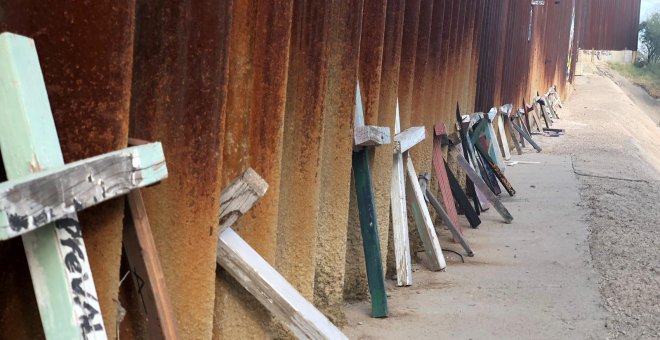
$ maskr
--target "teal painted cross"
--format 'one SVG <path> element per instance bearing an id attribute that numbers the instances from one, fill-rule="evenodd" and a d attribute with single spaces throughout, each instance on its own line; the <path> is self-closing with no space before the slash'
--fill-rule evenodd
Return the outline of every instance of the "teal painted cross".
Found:
<path id="1" fill-rule="evenodd" d="M 8 181 L 0 185 L 0 240 L 18 236 L 22 237 L 45 335 L 49 339 L 108 339 L 76 212 L 134 189 L 154 183 L 166 177 L 167 173 L 161 145 L 156 143 L 119 151 L 66 165 L 64 163 L 34 43 L 32 39 L 4 32 L 0 37 L 0 139 L 0 146 Z"/>

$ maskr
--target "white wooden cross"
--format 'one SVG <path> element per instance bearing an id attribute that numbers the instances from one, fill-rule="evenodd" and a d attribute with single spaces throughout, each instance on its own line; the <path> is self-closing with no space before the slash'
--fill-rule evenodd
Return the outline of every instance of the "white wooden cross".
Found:
<path id="1" fill-rule="evenodd" d="M 219 222 L 219 238 L 217 248 L 217 263 L 228 272 L 267 309 L 297 337 L 301 339 L 349 339 L 308 301 L 281 275 L 237 234 L 231 227 L 238 219 L 254 206 L 257 201 L 266 194 L 268 185 L 254 170 L 248 169 L 222 192 Z"/>
<path id="2" fill-rule="evenodd" d="M 391 204 L 397 274 L 397 286 L 408 286 L 412 284 L 412 276 L 409 244 L 405 185 L 408 184 L 413 194 L 409 201 L 415 222 L 427 256 L 429 260 L 430 269 L 435 271 L 444 270 L 446 266 L 446 262 L 442 253 L 441 247 L 430 216 L 423 192 L 419 184 L 417 176 L 409 150 L 414 146 L 425 139 L 425 130 L 423 126 L 409 128 L 401 132 L 400 124 L 399 105 L 397 100 L 395 123 L 395 132 L 393 154 L 393 166 Z M 404 160 L 408 181 L 406 182 L 404 176 Z"/>
<path id="3" fill-rule="evenodd" d="M 130 191 L 159 181 L 168 176 L 161 145 L 157 143 L 135 147 L 65 165 L 63 159 L 34 43 L 32 39 L 5 32 L 0 37 L 0 130 L 0 145 L 8 181 L 0 185 L 0 239 L 22 236 L 45 336 L 49 339 L 106 339 L 107 337 L 86 250 L 76 212 Z"/>

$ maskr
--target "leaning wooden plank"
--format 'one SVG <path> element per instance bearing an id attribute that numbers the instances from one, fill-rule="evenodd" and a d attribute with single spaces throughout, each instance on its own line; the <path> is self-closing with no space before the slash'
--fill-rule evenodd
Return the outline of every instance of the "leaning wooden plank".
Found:
<path id="1" fill-rule="evenodd" d="M 541 152 L 542 150 L 540 146 L 524 131 L 523 131 L 521 127 L 517 126 L 516 124 L 512 124 L 514 129 L 519 132 L 521 136 L 529 142 L 534 148 L 537 152 Z"/>
<path id="2" fill-rule="evenodd" d="M 403 168 L 403 156 L 401 152 L 395 152 L 393 156 L 393 163 L 391 185 L 391 206 L 392 226 L 397 276 L 397 286 L 408 286 L 412 285 L 412 270 L 409 240 L 409 234 L 405 184 L 405 176 Z M 395 134 L 400 132 L 399 109 L 397 101 L 396 117 L 395 120 Z"/>
<path id="3" fill-rule="evenodd" d="M 290 330 L 298 339 L 349 339 L 310 303 L 282 276 L 271 266 L 236 233 L 229 227 L 219 235 L 217 263 L 228 272 L 269 311 Z"/>
<path id="4" fill-rule="evenodd" d="M 458 124 L 458 131 L 460 136 L 460 140 L 462 148 L 462 152 L 466 160 L 470 158 L 468 145 L 470 144 L 468 140 L 467 133 L 468 126 L 469 120 L 465 123 L 461 113 L 459 103 L 457 102 L 455 114 L 456 116 L 456 124 Z M 472 197 L 474 202 L 474 209 L 478 215 L 479 214 L 481 205 L 479 194 L 476 194 L 477 191 L 470 179 L 466 177 L 466 189 L 468 193 L 473 193 Z M 460 150 L 460 145 L 456 144 L 459 148 Z"/>
<path id="5" fill-rule="evenodd" d="M 494 159 L 500 170 L 504 172 L 506 167 L 504 160 L 501 153 L 497 151 L 497 140 L 495 131 L 493 126 L 495 117 L 496 117 L 497 109 L 493 108 L 484 118 L 488 117 L 488 121 L 486 129 L 486 134 L 488 149 L 490 156 Z"/>
<path id="6" fill-rule="evenodd" d="M 481 223 L 479 216 L 472 205 L 471 205 L 467 196 L 461 187 L 458 181 L 452 172 L 447 163 L 445 163 L 445 168 L 447 175 L 448 181 L 452 191 L 452 195 L 455 197 L 456 201 L 461 208 L 472 228 L 477 228 Z"/>
<path id="7" fill-rule="evenodd" d="M 515 191 L 510 183 L 486 152 L 486 151 L 479 143 L 475 144 L 476 148 L 484 162 L 486 167 L 493 171 L 495 175 L 505 188 L 511 197 L 515 195 Z"/>
<path id="8" fill-rule="evenodd" d="M 80 211 L 127 193 L 132 190 L 153 184 L 167 177 L 167 170 L 161 143 L 152 143 L 109 153 L 46 170 L 0 184 L 0 240 L 18 236 L 57 220 L 71 213 Z"/>
<path id="9" fill-rule="evenodd" d="M 219 235 L 216 262 L 228 272 L 275 316 L 299 338 L 304 339 L 347 339 L 344 334 L 310 303 L 255 251 L 231 229 L 231 225 L 256 204 L 259 199 L 264 196 L 268 187 L 267 183 L 250 168 L 223 190 L 221 197 L 221 207 L 219 219 Z"/>
<path id="10" fill-rule="evenodd" d="M 510 150 L 509 148 L 507 136 L 504 129 L 504 124 L 503 120 L 505 117 L 500 113 L 497 118 L 496 122 L 498 129 L 499 134 L 498 136 L 498 140 L 502 155 L 503 155 L 505 160 L 510 160 L 511 158 Z"/>
<path id="11" fill-rule="evenodd" d="M 457 227 L 450 218 L 448 214 L 444 210 L 437 199 L 427 187 L 426 192 L 426 196 L 431 204 L 434 208 L 452 234 L 455 240 L 459 242 L 466 252 L 468 256 L 473 257 L 474 253 L 468 243 L 464 236 L 459 231 Z"/>
<path id="12" fill-rule="evenodd" d="M 76 213 L 72 213 L 61 220 L 24 235 L 22 237 L 45 337 L 49 339 L 107 339 L 96 291 Z M 0 144 L 7 177 L 11 180 L 36 172 L 62 166 L 64 163 L 34 43 L 31 39 L 9 33 L 2 33 L 0 37 L 0 112 Z"/>
<path id="13" fill-rule="evenodd" d="M 457 161 L 458 165 L 465 171 L 469 178 L 471 178 L 476 186 L 481 188 L 486 194 L 487 198 L 495 208 L 498 212 L 504 219 L 506 223 L 510 223 L 513 219 L 512 215 L 508 211 L 497 197 L 491 192 L 483 181 L 478 175 L 470 166 L 466 160 L 460 155 L 457 155 Z"/>
<path id="14" fill-rule="evenodd" d="M 372 316 L 377 318 L 386 317 L 388 316 L 387 300 L 384 281 L 384 272 L 382 266 L 380 244 L 371 176 L 369 166 L 368 151 L 363 149 L 353 152 L 352 164 L 357 200 L 359 217 L 365 258 L 366 270 L 372 305 Z"/>
<path id="15" fill-rule="evenodd" d="M 179 339 L 173 308 L 166 285 L 164 275 L 140 190 L 136 189 L 127 194 L 127 206 L 128 204 L 126 223 L 123 229 L 123 246 L 127 257 L 134 282 L 143 305 L 146 318 L 149 339 Z"/>
<path id="16" fill-rule="evenodd" d="M 385 127 L 373 126 L 370 125 L 366 126 L 358 126 L 354 128 L 354 146 L 374 146 L 390 144 L 391 142 L 390 135 L 390 131 L 389 127 Z"/>
<path id="17" fill-rule="evenodd" d="M 448 215 L 461 234 L 462 231 L 458 217 L 453 196 L 445 168 L 445 163 L 442 150 L 441 141 L 442 136 L 446 136 L 446 126 L 442 123 L 436 123 L 435 130 L 436 135 L 434 137 L 432 151 L 432 162 L 434 167 L 439 188 L 443 201 L 443 203 Z"/>
<path id="18" fill-rule="evenodd" d="M 519 142 L 515 134 L 514 128 L 512 127 L 513 123 L 512 123 L 510 118 L 509 115 L 505 115 L 504 117 L 503 115 L 503 120 L 506 130 L 508 130 L 509 134 L 510 135 L 515 147 L 518 154 L 518 155 L 522 155 L 522 150 Z"/>
<path id="19" fill-rule="evenodd" d="M 435 229 L 432 222 L 425 200 L 424 195 L 419 184 L 416 172 L 411 158 L 409 154 L 406 160 L 408 181 L 413 197 L 409 200 L 413 214 L 416 226 L 424 247 L 426 255 L 429 261 L 430 269 L 434 271 L 445 270 L 446 264 Z"/>
<path id="20" fill-rule="evenodd" d="M 425 129 L 422 125 L 418 127 L 411 127 L 402 132 L 395 135 L 394 140 L 395 145 L 394 152 L 399 152 L 403 153 L 407 151 L 425 139 Z"/>
<path id="21" fill-rule="evenodd" d="M 478 123 L 476 126 L 472 126 L 472 132 L 469 132 L 470 123 L 469 116 L 462 124 L 463 128 L 465 132 L 465 137 L 467 148 L 467 154 L 474 169 L 480 173 L 483 179 L 488 177 L 484 170 L 477 157 L 476 152 L 471 141 L 471 134 L 474 135 L 476 130 L 478 134 L 483 125 Z M 474 192 L 477 194 L 474 196 L 478 198 L 478 206 L 475 206 L 475 210 L 476 209 L 481 206 L 481 210 L 485 211 L 489 209 L 489 204 L 487 200 L 481 191 L 476 186 Z"/>

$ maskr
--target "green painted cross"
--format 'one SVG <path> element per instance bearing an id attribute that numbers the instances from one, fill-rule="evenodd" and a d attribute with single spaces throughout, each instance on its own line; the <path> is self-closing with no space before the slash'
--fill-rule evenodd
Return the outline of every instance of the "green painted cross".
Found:
<path id="1" fill-rule="evenodd" d="M 0 39 L 0 143 L 8 182 L 0 184 L 0 240 L 18 236 L 22 237 L 45 335 L 49 339 L 107 339 L 100 308 L 86 250 L 76 212 L 130 191 L 159 181 L 168 176 L 161 145 L 157 143 L 127 149 L 65 165 L 63 159 L 34 43 L 32 39 L 9 33 L 2 33 Z"/>

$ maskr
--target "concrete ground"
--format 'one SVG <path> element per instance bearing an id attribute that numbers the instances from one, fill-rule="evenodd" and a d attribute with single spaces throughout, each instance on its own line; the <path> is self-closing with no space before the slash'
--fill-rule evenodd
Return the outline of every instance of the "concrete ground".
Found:
<path id="1" fill-rule="evenodd" d="M 466 235 L 476 255 L 462 263 L 456 255 L 447 252 L 448 267 L 446 272 L 429 272 L 422 264 L 415 264 L 413 287 L 398 288 L 388 279 L 390 317 L 386 319 L 371 319 L 367 302 L 348 305 L 347 311 L 348 326 L 344 330 L 351 339 L 552 339 L 660 338 L 660 233 L 657 229 L 660 213 L 660 130 L 651 118 L 658 112 L 647 112 L 635 103 L 643 100 L 626 93 L 604 73 L 594 68 L 593 73 L 577 78 L 574 93 L 560 112 L 562 118 L 554 126 L 567 129 L 566 135 L 559 137 L 535 136 L 544 151 L 537 155 L 529 146 L 522 156 L 514 155 L 513 160 L 535 161 L 540 164 L 520 164 L 508 167 L 505 173 L 517 191 L 516 197 L 502 196 L 502 201 L 516 218 L 512 224 L 503 224 L 494 209 L 482 214 L 483 223 L 478 230 L 467 229 Z M 458 245 L 450 242 L 448 233 L 441 235 L 443 249 L 461 250 Z"/>

